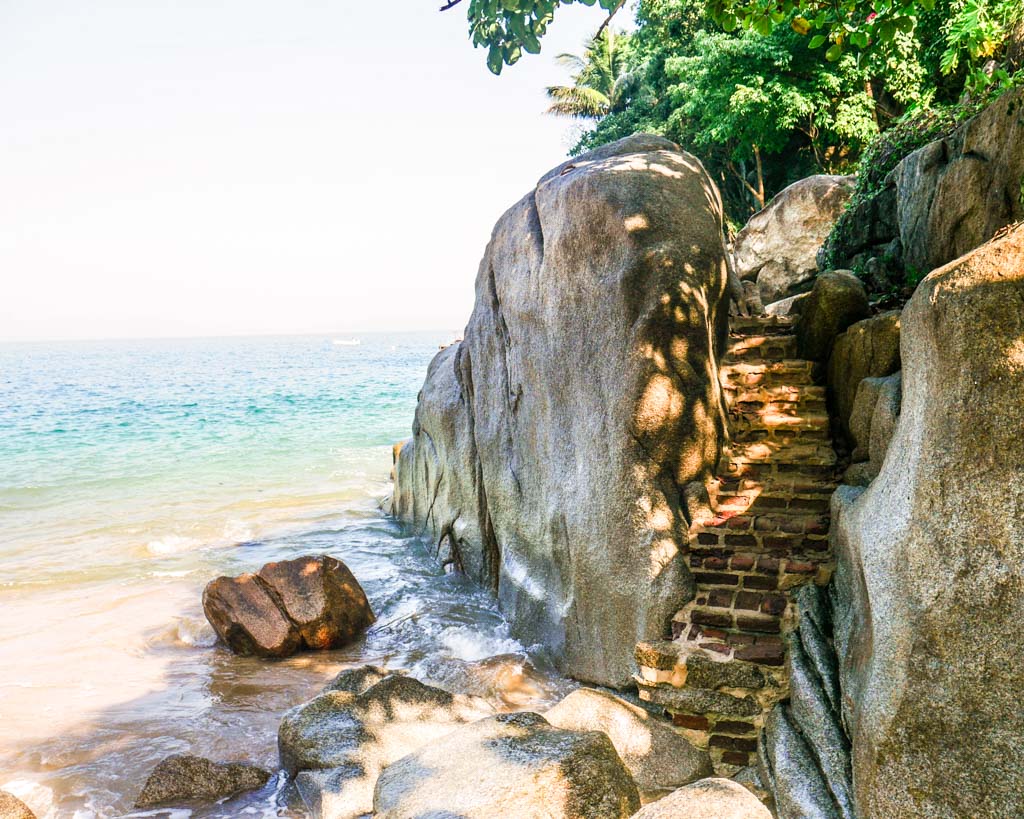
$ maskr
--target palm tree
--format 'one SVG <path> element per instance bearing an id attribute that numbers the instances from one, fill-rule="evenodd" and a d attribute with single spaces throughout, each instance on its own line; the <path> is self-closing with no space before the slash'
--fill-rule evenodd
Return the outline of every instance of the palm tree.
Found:
<path id="1" fill-rule="evenodd" d="M 569 86 L 551 86 L 545 90 L 552 103 L 547 110 L 549 114 L 586 119 L 599 119 L 610 113 L 621 110 L 637 83 L 637 72 L 628 72 L 626 66 L 629 41 L 629 36 L 617 35 L 609 28 L 605 28 L 588 43 L 582 56 L 566 53 L 557 56 L 556 61 L 570 70 L 573 84 Z"/>

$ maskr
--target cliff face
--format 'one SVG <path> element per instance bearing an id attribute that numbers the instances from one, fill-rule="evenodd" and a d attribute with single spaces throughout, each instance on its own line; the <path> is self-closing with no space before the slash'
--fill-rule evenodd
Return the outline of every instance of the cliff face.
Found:
<path id="1" fill-rule="evenodd" d="M 634 643 L 663 636 L 674 613 L 693 595 L 693 581 L 684 562 L 688 527 L 687 499 L 702 485 L 718 455 L 723 429 L 723 413 L 715 361 L 725 335 L 727 270 L 718 192 L 698 161 L 661 138 L 636 136 L 557 166 L 498 221 L 477 276 L 475 306 L 462 343 L 442 351 L 431 365 L 417 408 L 413 439 L 401 451 L 396 470 L 394 513 L 434 540 L 447 559 L 493 590 L 521 640 L 546 644 L 570 675 L 588 681 L 621 687 L 631 679 Z"/>

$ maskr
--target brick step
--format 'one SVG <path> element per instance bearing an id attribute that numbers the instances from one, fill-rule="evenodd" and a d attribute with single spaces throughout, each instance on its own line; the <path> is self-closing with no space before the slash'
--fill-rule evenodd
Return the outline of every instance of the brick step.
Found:
<path id="1" fill-rule="evenodd" d="M 737 334 L 767 335 L 772 334 L 785 334 L 792 333 L 796 321 L 795 317 L 785 316 L 755 316 L 747 317 L 735 316 L 730 319 L 730 331 Z"/>
<path id="2" fill-rule="evenodd" d="M 772 433 L 779 431 L 817 431 L 829 436 L 831 423 L 828 414 L 824 412 L 795 413 L 787 412 L 765 412 L 743 411 L 733 407 L 729 411 L 733 437 L 738 438 L 742 433 L 757 430 L 763 430 Z"/>
<path id="3" fill-rule="evenodd" d="M 739 387 L 727 386 L 723 387 L 729 407 L 735 405 L 758 404 L 764 405 L 775 403 L 797 404 L 802 406 L 819 403 L 823 405 L 826 400 L 826 387 L 811 385 L 796 386 L 789 384 L 779 384 L 770 386 Z"/>
<path id="4" fill-rule="evenodd" d="M 695 549 L 713 550 L 724 555 L 734 552 L 750 553 L 780 557 L 794 556 L 802 561 L 824 561 L 830 550 L 826 524 L 824 533 L 816 529 L 808 532 L 759 531 L 753 528 L 731 529 L 725 526 L 705 525 L 698 524 L 691 527 L 691 535 L 696 544 L 691 546 L 691 551 Z M 703 582 L 734 586 L 739 582 L 736 576 L 708 579 Z"/>
<path id="5" fill-rule="evenodd" d="M 726 353 L 722 358 L 723 363 L 737 363 L 755 359 L 763 361 L 773 361 L 798 358 L 797 341 L 795 335 L 731 335 Z"/>
<path id="6" fill-rule="evenodd" d="M 811 467 L 833 467 L 837 461 L 835 452 L 828 441 L 778 440 L 763 439 L 749 442 L 735 440 L 723 449 L 720 464 L 762 464 L 785 465 L 789 467 L 808 467 L 807 474 L 814 474 L 818 471 Z M 734 474 L 733 469 L 720 469 L 725 478 Z M 795 472 L 799 469 L 787 469 L 786 472 Z"/>
<path id="7" fill-rule="evenodd" d="M 788 359 L 774 362 L 723 362 L 719 370 L 722 388 L 747 388 L 785 386 L 794 387 L 813 386 L 813 362 L 801 359 Z"/>
<path id="8" fill-rule="evenodd" d="M 819 492 L 796 495 L 788 491 L 779 491 L 774 493 L 758 492 L 754 490 L 741 490 L 735 493 L 709 493 L 716 516 L 729 518 L 726 525 L 732 529 L 746 528 L 734 519 L 739 516 L 756 517 L 779 515 L 826 515 L 829 511 L 831 500 L 831 493 L 824 489 Z"/>

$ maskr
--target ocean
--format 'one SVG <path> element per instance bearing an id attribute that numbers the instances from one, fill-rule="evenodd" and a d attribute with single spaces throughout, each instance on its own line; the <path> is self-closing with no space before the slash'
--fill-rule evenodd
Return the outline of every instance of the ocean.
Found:
<path id="1" fill-rule="evenodd" d="M 417 395 L 431 358 L 453 333 L 330 336 L 9 344 L 0 345 L 0 785 L 24 798 L 42 819 L 173 815 L 167 811 L 133 812 L 131 807 L 149 772 L 168 753 L 195 753 L 220 761 L 242 761 L 275 767 L 277 725 L 282 712 L 314 695 L 338 670 L 368 662 L 409 671 L 429 683 L 489 697 L 499 709 L 540 708 L 569 690 L 539 649 L 515 642 L 489 594 L 436 566 L 427 544 L 382 514 L 378 505 L 389 492 L 393 442 L 409 437 Z M 346 562 L 364 586 L 379 621 L 364 639 L 344 649 L 273 662 L 234 656 L 218 645 L 201 612 L 201 590 L 212 577 L 257 569 L 267 561 L 326 552 Z M 305 815 L 280 775 L 262 791 L 214 807 L 174 812 L 174 818 Z"/>

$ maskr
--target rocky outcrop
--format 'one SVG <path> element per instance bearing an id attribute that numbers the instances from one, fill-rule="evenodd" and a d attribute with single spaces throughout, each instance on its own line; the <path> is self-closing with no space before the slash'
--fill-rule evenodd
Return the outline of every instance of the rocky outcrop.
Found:
<path id="1" fill-rule="evenodd" d="M 818 175 L 803 179 L 782 190 L 760 212 L 753 216 L 733 241 L 733 256 L 737 274 L 744 280 L 756 280 L 762 303 L 767 304 L 811 289 L 817 270 L 816 254 L 849 200 L 853 187 L 853 177 Z"/>
<path id="2" fill-rule="evenodd" d="M 827 362 L 836 338 L 852 324 L 865 318 L 870 314 L 867 292 L 859 279 L 849 271 L 837 270 L 823 273 L 816 279 L 813 289 L 801 302 L 795 329 L 799 354 L 805 358 L 819 362 Z"/>
<path id="3" fill-rule="evenodd" d="M 1024 118 L 1020 117 L 1024 99 L 1024 88 L 1008 92 L 980 113 L 944 137 L 931 142 L 904 158 L 871 196 L 860 197 L 853 208 L 841 218 L 820 256 L 822 265 L 858 267 L 870 277 L 882 274 L 875 285 L 878 290 L 886 289 L 885 270 L 895 268 L 923 274 L 974 249 L 991 238 L 998 229 L 1024 218 L 1024 196 L 1021 188 L 1024 177 Z"/>
<path id="4" fill-rule="evenodd" d="M 643 709 L 608 693 L 591 689 L 579 689 L 566 697 L 543 715 L 552 726 L 573 731 L 600 731 L 608 735 L 616 751 L 629 770 L 641 793 L 646 796 L 661 795 L 714 773 L 708 752 L 696 748 L 664 721 L 655 718 Z"/>
<path id="5" fill-rule="evenodd" d="M 1024 650 L 1020 627 L 1024 613 L 1024 407 L 1020 394 L 1024 373 L 1024 232 L 1024 225 L 924 279 L 902 316 L 903 405 L 882 471 L 867 489 L 841 488 L 833 499 L 833 537 L 838 563 L 835 579 L 836 647 L 839 658 L 843 720 L 850 733 L 857 814 L 862 819 L 901 816 L 930 817 L 1000 817 L 1024 815 L 1024 717 L 1019 705 L 1020 658 Z"/>
<path id="6" fill-rule="evenodd" d="M 731 780 L 722 778 L 706 778 L 682 788 L 667 796 L 642 808 L 638 813 L 634 814 L 633 819 L 771 819 L 772 813 L 744 787 Z"/>
<path id="7" fill-rule="evenodd" d="M 880 471 L 899 416 L 902 394 L 902 375 L 898 372 L 890 376 L 882 378 L 867 377 L 862 380 L 856 394 L 849 424 L 853 443 L 855 447 L 851 457 L 853 463 L 844 475 L 844 482 L 853 485 L 867 485 Z"/>
<path id="8" fill-rule="evenodd" d="M 388 766 L 377 781 L 373 803 L 374 816 L 380 819 L 413 819 L 431 816 L 457 816 L 461 819 L 490 819 L 501 816 L 529 819 L 627 819 L 641 806 L 636 786 L 605 733 L 567 731 L 553 727 L 539 714 L 522 712 L 489 718 L 460 729 Z"/>
<path id="9" fill-rule="evenodd" d="M 135 804 L 137 809 L 147 809 L 159 806 L 178 806 L 190 803 L 211 803 L 236 794 L 261 788 L 270 780 L 271 772 L 251 765 L 216 763 L 202 757 L 186 755 L 173 755 L 162 760 L 149 776 Z"/>
<path id="10" fill-rule="evenodd" d="M 0 819 L 36 819 L 35 814 L 20 800 L 6 791 L 0 790 Z"/>
<path id="11" fill-rule="evenodd" d="M 364 689 L 363 684 L 374 680 L 373 668 L 345 672 L 322 694 L 284 714 L 279 731 L 278 742 L 282 768 L 295 777 L 300 795 L 314 814 L 329 819 L 358 816 L 371 811 L 374 785 L 380 772 L 391 763 L 463 725 L 493 715 L 493 708 L 480 698 L 454 694 L 401 675 L 390 675 Z"/>
<path id="12" fill-rule="evenodd" d="M 257 574 L 218 578 L 208 584 L 203 595 L 203 607 L 207 618 L 221 640 L 235 653 L 268 657 L 287 657 L 303 647 L 316 650 L 338 648 L 351 642 L 373 623 L 375 618 L 363 590 L 345 564 L 330 556 L 309 556 L 265 565 Z"/>
<path id="13" fill-rule="evenodd" d="M 900 311 L 894 309 L 853 324 L 835 339 L 828 365 L 828 381 L 834 414 L 847 438 L 851 438 L 850 422 L 856 395 L 864 378 L 890 376 L 900 369 Z"/>
<path id="14" fill-rule="evenodd" d="M 397 465 L 394 512 L 431 540 L 451 564 L 495 591 L 516 635 L 525 642 L 546 644 L 566 672 L 587 681 L 621 687 L 630 683 L 634 643 L 665 634 L 672 616 L 694 591 L 684 557 L 688 525 L 687 499 L 699 491 L 718 457 L 723 421 L 715 361 L 726 330 L 727 272 L 719 194 L 698 161 L 661 138 L 642 136 L 620 141 L 556 167 L 498 222 L 480 268 L 474 309 L 462 342 L 441 352 L 430 366 L 417 409 L 412 442 L 404 446 Z"/>

